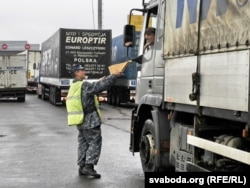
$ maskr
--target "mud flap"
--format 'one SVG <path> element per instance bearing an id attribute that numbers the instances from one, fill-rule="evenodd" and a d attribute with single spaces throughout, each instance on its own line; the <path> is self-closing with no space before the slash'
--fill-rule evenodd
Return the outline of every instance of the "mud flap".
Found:
<path id="1" fill-rule="evenodd" d="M 160 169 L 169 168 L 170 166 L 169 160 L 170 134 L 170 123 L 167 118 L 167 112 L 165 111 L 154 110 L 152 111 L 151 111 L 155 128 L 155 134 L 157 139 L 155 141 L 156 147 L 158 151 L 157 150 L 156 161 L 156 166 L 160 168 Z M 168 147 L 163 147 L 163 145 L 166 146 Z"/>
<path id="2" fill-rule="evenodd" d="M 136 136 L 135 131 L 135 124 L 137 117 L 135 114 L 136 114 L 136 110 L 138 109 L 134 108 L 132 111 L 131 118 L 132 116 L 131 121 L 130 136 L 130 145 L 129 149 L 131 153 L 132 152 L 134 156 L 135 148 L 135 134 Z"/>

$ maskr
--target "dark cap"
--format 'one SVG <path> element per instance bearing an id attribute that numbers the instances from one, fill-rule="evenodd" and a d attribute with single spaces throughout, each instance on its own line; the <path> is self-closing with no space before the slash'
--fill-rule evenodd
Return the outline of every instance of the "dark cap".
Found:
<path id="1" fill-rule="evenodd" d="M 77 65 L 79 64 L 72 66 L 71 72 L 74 73 L 76 71 L 80 70 L 84 70 L 85 68 L 81 65 Z"/>

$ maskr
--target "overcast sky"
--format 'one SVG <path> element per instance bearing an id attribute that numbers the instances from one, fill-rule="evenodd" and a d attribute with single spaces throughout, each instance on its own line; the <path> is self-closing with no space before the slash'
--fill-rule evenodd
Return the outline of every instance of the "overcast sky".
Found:
<path id="1" fill-rule="evenodd" d="M 32 44 L 40 44 L 52 35 L 60 28 L 87 29 L 98 29 L 98 0 L 1 0 L 0 23 L 0 41 L 19 40 L 27 41 Z M 113 38 L 123 32 L 123 27 L 127 22 L 127 16 L 132 8 L 141 8 L 142 2 L 141 0 L 102 0 L 102 29 L 111 29 Z"/>

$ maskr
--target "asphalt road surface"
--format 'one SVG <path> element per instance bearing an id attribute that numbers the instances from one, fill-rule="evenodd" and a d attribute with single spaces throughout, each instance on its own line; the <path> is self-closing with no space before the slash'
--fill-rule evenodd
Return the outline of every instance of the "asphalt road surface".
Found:
<path id="1" fill-rule="evenodd" d="M 139 155 L 137 152 L 134 157 L 129 151 L 130 108 L 112 107 L 106 104 L 101 104 L 103 123 L 102 128 L 103 144 L 101 156 L 96 170 L 103 176 L 99 179 L 91 179 L 84 177 L 78 176 L 78 167 L 76 163 L 77 157 L 77 132 L 76 128 L 67 126 L 66 121 L 66 110 L 64 106 L 53 106 L 47 101 L 43 101 L 35 95 L 28 94 L 24 103 L 13 100 L 0 100 L 0 115 L 1 117 L 0 126 L 0 188 L 84 188 L 144 188 L 144 175 L 141 168 Z"/>

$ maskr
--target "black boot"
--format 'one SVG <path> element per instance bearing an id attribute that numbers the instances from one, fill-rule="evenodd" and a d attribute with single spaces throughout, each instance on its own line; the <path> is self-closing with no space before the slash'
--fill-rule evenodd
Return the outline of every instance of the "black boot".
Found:
<path id="1" fill-rule="evenodd" d="M 84 174 L 88 176 L 90 176 L 95 178 L 99 178 L 102 176 L 95 171 L 97 170 L 94 170 L 94 165 L 90 164 L 86 164 L 83 169 L 82 172 Z"/>
<path id="2" fill-rule="evenodd" d="M 84 167 L 85 167 L 85 165 L 81 165 L 83 166 L 80 166 L 78 172 L 80 176 L 82 176 L 87 175 L 82 172 Z"/>

